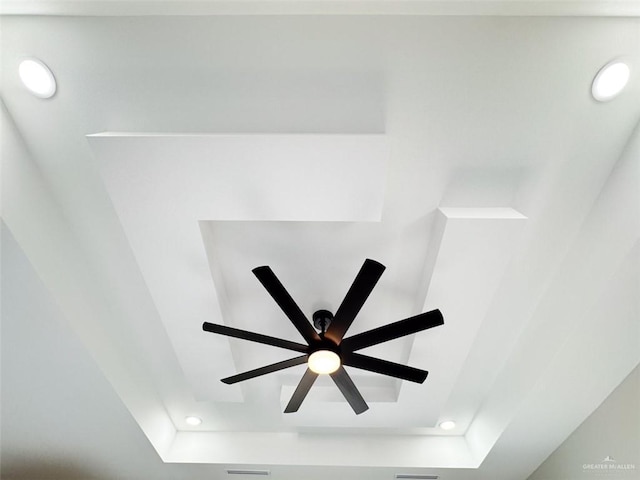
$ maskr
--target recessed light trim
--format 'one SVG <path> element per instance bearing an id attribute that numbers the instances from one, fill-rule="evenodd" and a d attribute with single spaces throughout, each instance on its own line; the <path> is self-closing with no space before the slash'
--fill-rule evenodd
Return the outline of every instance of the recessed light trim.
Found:
<path id="1" fill-rule="evenodd" d="M 601 68 L 595 77 L 592 84 L 592 96 L 598 101 L 603 102 L 608 101 L 616 97 L 624 88 L 627 84 L 630 77 L 630 67 L 622 61 L 618 60 L 614 60 Z"/>
<path id="2" fill-rule="evenodd" d="M 54 76 L 48 66 L 38 59 L 34 58 L 26 58 L 19 63 L 18 72 L 21 81 L 26 88 L 35 96 L 44 99 L 52 97 L 56 92 L 56 81 Z"/>
<path id="3" fill-rule="evenodd" d="M 440 423 L 439 426 L 442 430 L 451 430 L 455 428 L 456 427 L 456 423 L 454 421 L 448 420 Z"/>
<path id="4" fill-rule="evenodd" d="M 308 359 L 308 366 L 311 371 L 318 374 L 329 374 L 335 372 L 340 367 L 341 363 L 340 357 L 334 352 L 330 350 L 318 350 L 311 354 Z"/>
<path id="5" fill-rule="evenodd" d="M 197 426 L 201 424 L 202 423 L 202 419 L 196 416 L 189 416 L 185 417 L 185 422 L 189 425 L 193 426 Z"/>

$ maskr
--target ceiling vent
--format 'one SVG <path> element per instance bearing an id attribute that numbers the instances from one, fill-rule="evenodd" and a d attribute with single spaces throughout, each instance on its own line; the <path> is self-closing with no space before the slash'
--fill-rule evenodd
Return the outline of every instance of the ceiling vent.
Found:
<path id="1" fill-rule="evenodd" d="M 227 469 L 227 474 L 232 475 L 242 475 L 265 476 L 269 476 L 271 471 L 267 470 L 255 470 L 235 469 Z"/>
<path id="2" fill-rule="evenodd" d="M 420 474 L 408 474 L 400 473 L 395 475 L 396 480 L 397 479 L 414 480 L 438 480 L 439 476 L 438 475 Z"/>

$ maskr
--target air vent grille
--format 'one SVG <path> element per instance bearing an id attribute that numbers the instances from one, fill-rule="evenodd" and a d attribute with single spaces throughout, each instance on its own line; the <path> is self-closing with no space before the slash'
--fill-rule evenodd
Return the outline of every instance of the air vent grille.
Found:
<path id="1" fill-rule="evenodd" d="M 256 470 L 236 469 L 227 469 L 227 474 L 232 475 L 243 475 L 262 476 L 266 476 L 270 475 L 270 471 L 268 470 Z"/>
<path id="2" fill-rule="evenodd" d="M 437 475 L 421 474 L 408 474 L 400 473 L 395 475 L 396 480 L 397 479 L 412 480 L 438 480 L 439 476 Z"/>

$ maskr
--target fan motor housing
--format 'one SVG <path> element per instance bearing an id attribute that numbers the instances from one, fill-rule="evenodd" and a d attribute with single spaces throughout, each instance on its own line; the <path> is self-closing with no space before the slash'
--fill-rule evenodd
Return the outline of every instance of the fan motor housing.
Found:
<path id="1" fill-rule="evenodd" d="M 313 321 L 314 327 L 318 330 L 323 333 L 327 330 L 333 319 L 333 313 L 327 310 L 318 310 L 313 313 Z"/>

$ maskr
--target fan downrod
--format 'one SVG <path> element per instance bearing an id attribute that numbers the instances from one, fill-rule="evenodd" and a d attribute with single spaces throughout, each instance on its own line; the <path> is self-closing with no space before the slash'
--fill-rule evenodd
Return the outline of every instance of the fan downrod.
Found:
<path id="1" fill-rule="evenodd" d="M 326 310 L 318 310 L 313 313 L 313 324 L 316 329 L 323 335 L 327 330 L 333 319 L 333 315 L 330 311 Z"/>

